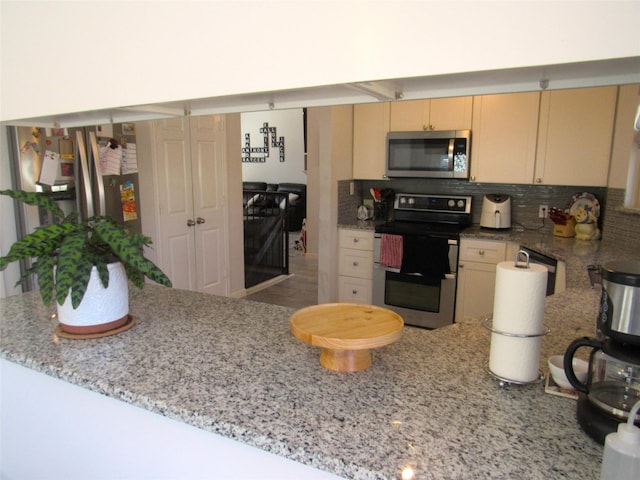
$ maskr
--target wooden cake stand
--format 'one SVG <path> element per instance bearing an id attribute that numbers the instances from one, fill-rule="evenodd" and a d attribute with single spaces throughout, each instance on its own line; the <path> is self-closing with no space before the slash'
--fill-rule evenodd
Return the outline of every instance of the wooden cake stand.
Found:
<path id="1" fill-rule="evenodd" d="M 297 338 L 311 345 L 321 347 L 320 365 L 328 369 L 341 372 L 354 372 L 364 370 L 371 365 L 371 356 L 369 349 L 380 347 L 397 341 L 401 336 L 404 322 L 401 316 L 394 312 L 385 308 L 362 304 L 340 303 L 329 303 L 307 307 L 296 311 L 290 318 L 291 333 Z"/>

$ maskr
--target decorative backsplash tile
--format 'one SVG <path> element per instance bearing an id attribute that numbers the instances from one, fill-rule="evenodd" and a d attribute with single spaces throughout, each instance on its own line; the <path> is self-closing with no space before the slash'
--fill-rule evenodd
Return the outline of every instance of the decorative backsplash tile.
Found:
<path id="1" fill-rule="evenodd" d="M 362 204 L 364 199 L 370 198 L 369 189 L 374 187 L 383 188 L 390 188 L 397 192 L 466 195 L 472 196 L 472 223 L 480 223 L 483 195 L 491 193 L 500 193 L 512 196 L 512 224 L 519 224 L 528 229 L 538 229 L 551 232 L 554 223 L 547 219 L 543 222 L 538 217 L 538 205 L 544 205 L 565 209 L 574 193 L 591 192 L 601 203 L 601 215 L 599 221 L 603 238 L 609 241 L 637 242 L 640 235 L 640 215 L 626 211 L 620 211 L 623 203 L 624 189 L 608 189 L 604 187 L 589 187 L 507 184 L 487 184 L 450 180 L 436 180 L 398 179 L 386 181 L 354 180 L 340 181 L 338 187 L 338 221 L 341 225 L 355 222 L 358 205 Z M 350 195 L 350 182 L 354 183 L 354 194 Z"/>
<path id="2" fill-rule="evenodd" d="M 604 226 L 602 235 L 604 240 L 621 242 L 631 245 L 637 245 L 640 252 L 640 212 L 634 212 L 622 209 L 625 193 L 625 189 L 615 189 L 611 188 L 607 190 L 607 208 L 604 214 L 603 224 Z"/>

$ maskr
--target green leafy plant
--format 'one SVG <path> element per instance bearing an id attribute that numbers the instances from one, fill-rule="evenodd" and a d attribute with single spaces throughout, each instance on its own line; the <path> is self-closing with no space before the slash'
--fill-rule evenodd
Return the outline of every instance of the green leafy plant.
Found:
<path id="1" fill-rule="evenodd" d="M 34 232 L 15 242 L 6 256 L 0 258 L 0 271 L 5 269 L 11 262 L 37 257 L 28 271 L 19 280 L 17 284 L 23 283 L 30 275 L 36 275 L 43 302 L 48 305 L 54 297 L 61 306 L 70 292 L 73 309 L 78 307 L 85 293 L 90 277 L 92 266 L 96 267 L 103 286 L 107 289 L 109 280 L 107 264 L 119 261 L 123 263 L 128 277 L 134 285 L 143 288 L 145 276 L 159 284 L 171 287 L 171 281 L 156 265 L 144 256 L 143 247 L 151 245 L 151 238 L 141 234 L 130 234 L 112 218 L 104 216 L 95 216 L 79 222 L 79 214 L 74 212 L 65 217 L 64 213 L 54 201 L 41 193 L 18 190 L 1 190 L 0 194 L 9 196 L 16 200 L 48 210 L 55 216 L 58 222 L 47 226 L 37 228 Z"/>

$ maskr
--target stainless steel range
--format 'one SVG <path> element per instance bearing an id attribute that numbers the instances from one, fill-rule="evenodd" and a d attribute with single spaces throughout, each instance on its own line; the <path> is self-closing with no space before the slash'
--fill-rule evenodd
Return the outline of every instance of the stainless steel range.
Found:
<path id="1" fill-rule="evenodd" d="M 459 233 L 471 223 L 471 196 L 466 196 L 399 193 L 394 198 L 394 220 L 376 227 L 374 239 L 373 304 L 386 307 L 400 314 L 407 325 L 432 329 L 451 324 L 454 320 L 459 244 Z"/>

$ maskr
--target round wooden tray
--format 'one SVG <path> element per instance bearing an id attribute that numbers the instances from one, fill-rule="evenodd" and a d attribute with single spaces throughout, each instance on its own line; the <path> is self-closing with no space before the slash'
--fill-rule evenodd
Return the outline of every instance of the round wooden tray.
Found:
<path id="1" fill-rule="evenodd" d="M 328 369 L 343 372 L 353 372 L 366 369 L 372 364 L 369 349 L 380 347 L 397 341 L 401 336 L 404 323 L 402 317 L 396 313 L 385 308 L 363 304 L 341 303 L 327 303 L 304 308 L 297 311 L 290 318 L 291 333 L 297 338 L 309 344 L 323 348 L 320 358 L 321 365 Z"/>
<path id="2" fill-rule="evenodd" d="M 132 315 L 128 315 L 128 319 L 126 323 L 117 328 L 103 332 L 86 334 L 81 334 L 71 333 L 63 331 L 59 323 L 55 330 L 55 334 L 60 337 L 72 339 L 88 339 L 99 338 L 108 336 L 123 332 L 133 327 L 136 323 L 134 318 Z"/>

